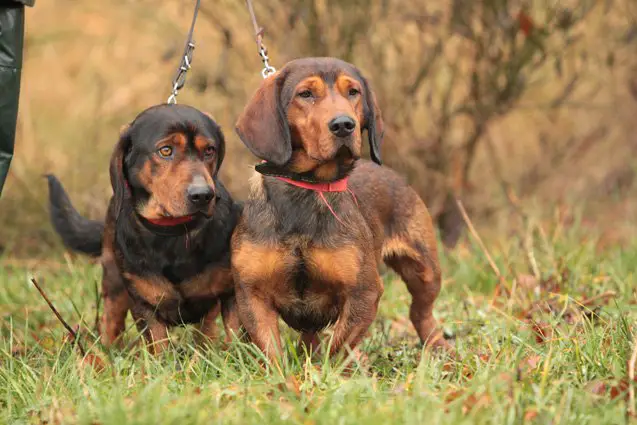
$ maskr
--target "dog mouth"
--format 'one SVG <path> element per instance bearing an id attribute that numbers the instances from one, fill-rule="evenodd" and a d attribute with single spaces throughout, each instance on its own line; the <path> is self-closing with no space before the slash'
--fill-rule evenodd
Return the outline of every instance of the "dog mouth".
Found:
<path id="1" fill-rule="evenodd" d="M 148 218 L 140 215 L 139 218 L 141 223 L 146 229 L 155 234 L 161 236 L 170 237 L 181 236 L 187 233 L 195 231 L 202 228 L 203 225 L 207 222 L 210 217 L 199 212 L 193 214 L 176 216 L 172 215 L 165 215 L 154 218 Z"/>
<path id="2" fill-rule="evenodd" d="M 348 165 L 359 159 L 360 159 L 360 155 L 354 154 L 351 148 L 345 145 L 341 145 L 333 154 L 326 158 L 318 158 L 312 155 L 308 152 L 306 152 L 307 157 L 315 162 L 317 166 L 325 165 L 326 164 L 335 162 L 344 164 Z"/>
<path id="3" fill-rule="evenodd" d="M 179 215 L 166 213 L 161 215 L 159 219 L 167 220 L 182 221 L 191 221 L 197 219 L 209 219 L 213 216 L 212 212 L 205 210 L 198 210 L 193 212 Z"/>
<path id="4" fill-rule="evenodd" d="M 350 164 L 356 160 L 360 159 L 360 155 L 356 155 L 348 146 L 342 145 L 337 151 L 334 157 L 338 162 L 341 162 L 346 164 Z"/>
<path id="5" fill-rule="evenodd" d="M 190 212 L 184 214 L 182 213 L 178 214 L 170 211 L 164 206 L 160 204 L 159 213 L 156 217 L 141 216 L 148 222 L 158 225 L 170 226 L 200 222 L 208 220 L 213 217 L 213 212 L 207 209 L 203 209 Z"/>

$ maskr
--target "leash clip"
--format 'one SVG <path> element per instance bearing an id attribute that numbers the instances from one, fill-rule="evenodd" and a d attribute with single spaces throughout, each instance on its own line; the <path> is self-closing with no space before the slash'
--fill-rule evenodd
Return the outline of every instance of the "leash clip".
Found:
<path id="1" fill-rule="evenodd" d="M 185 85 L 186 77 L 187 72 L 191 69 L 191 65 L 193 53 L 195 46 L 194 41 L 189 40 L 181 63 L 173 80 L 173 85 L 171 94 L 166 102 L 169 104 L 176 104 L 176 98 L 180 89 Z"/>
<path id="2" fill-rule="evenodd" d="M 255 32 L 255 40 L 257 45 L 257 49 L 263 63 L 264 67 L 261 74 L 264 79 L 268 77 L 276 72 L 275 68 L 269 64 L 269 58 L 267 54 L 267 49 L 262 41 L 263 37 L 264 29 L 258 25 L 251 0 L 246 0 L 246 2 Z"/>
<path id="3" fill-rule="evenodd" d="M 259 53 L 262 59 L 264 66 L 263 71 L 262 69 L 261 74 L 264 79 L 268 77 L 276 72 L 275 68 L 269 64 L 269 58 L 267 54 L 267 50 L 265 46 L 261 43 L 261 47 L 259 51 Z"/>
<path id="4" fill-rule="evenodd" d="M 189 32 L 188 33 L 187 38 L 182 57 L 179 67 L 173 79 L 173 83 L 171 93 L 167 101 L 168 104 L 176 104 L 177 102 L 176 98 L 180 89 L 184 86 L 186 79 L 186 74 L 191 68 L 193 53 L 195 46 L 193 38 L 194 29 L 200 5 L 200 0 L 196 0 L 193 16 Z"/>

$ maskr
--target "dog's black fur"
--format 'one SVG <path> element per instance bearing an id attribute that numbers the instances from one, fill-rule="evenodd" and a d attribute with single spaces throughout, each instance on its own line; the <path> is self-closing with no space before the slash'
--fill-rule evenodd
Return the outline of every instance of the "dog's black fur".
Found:
<path id="1" fill-rule="evenodd" d="M 60 182 L 52 175 L 48 175 L 52 223 L 68 248 L 93 256 L 100 256 L 104 267 L 103 288 L 105 307 L 102 329 L 106 343 L 113 343 L 124 329 L 124 318 L 129 306 L 139 326 L 152 343 L 165 337 L 165 327 L 186 323 L 202 323 L 207 334 L 221 301 L 226 329 L 235 331 L 239 324 L 234 318 L 233 284 L 230 274 L 230 239 L 241 210 L 241 204 L 235 203 L 217 176 L 223 158 L 225 143 L 222 132 L 212 119 L 196 109 L 181 105 L 160 105 L 144 110 L 123 132 L 111 160 L 111 180 L 114 194 L 110 201 L 105 223 L 89 220 L 81 216 L 72 205 Z M 166 184 L 174 186 L 174 191 L 161 190 L 171 198 L 162 205 L 178 205 L 180 215 L 194 215 L 194 221 L 173 226 L 157 226 L 147 219 L 149 199 L 159 197 L 147 182 L 157 177 L 158 169 L 171 166 L 156 158 L 157 142 L 171 137 L 178 137 L 183 148 L 182 162 L 189 161 L 192 165 L 170 169 L 179 171 L 179 175 L 163 174 Z M 187 202 L 175 202 L 175 191 L 184 192 L 181 182 L 192 182 L 195 167 L 206 171 L 215 197 L 214 206 L 204 213 L 192 211 Z M 196 144 L 204 140 L 214 144 L 216 161 L 197 159 Z"/>

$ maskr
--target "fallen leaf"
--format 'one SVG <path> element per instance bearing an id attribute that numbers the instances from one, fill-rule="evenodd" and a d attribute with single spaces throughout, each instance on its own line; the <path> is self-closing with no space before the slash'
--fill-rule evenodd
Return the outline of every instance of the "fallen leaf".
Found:
<path id="1" fill-rule="evenodd" d="M 535 333 L 536 342 L 540 344 L 545 342 L 552 337 L 553 331 L 550 325 L 544 322 L 538 322 L 534 321 L 532 324 L 532 328 Z"/>
<path id="2" fill-rule="evenodd" d="M 72 328 L 75 333 L 76 334 L 67 333 L 63 336 L 63 340 L 62 338 L 63 343 L 69 343 L 71 344 L 75 342 L 75 336 L 76 335 L 79 335 L 80 327 L 79 325 L 76 325 Z"/>
<path id="3" fill-rule="evenodd" d="M 491 359 L 491 355 L 486 353 L 482 353 L 478 355 L 478 358 L 483 362 L 488 364 Z"/>
<path id="4" fill-rule="evenodd" d="M 607 386 L 605 382 L 601 381 L 591 381 L 585 386 L 586 390 L 592 394 L 601 396 L 605 395 L 607 390 Z"/>
<path id="5" fill-rule="evenodd" d="M 592 381 L 587 384 L 585 388 L 591 393 L 600 396 L 605 396 L 608 394 L 612 400 L 613 400 L 621 396 L 627 396 L 628 394 L 629 385 L 627 379 L 623 379 L 616 384 L 612 385 L 607 382 L 600 380 Z"/>
<path id="6" fill-rule="evenodd" d="M 533 30 L 535 26 L 533 20 L 525 13 L 521 11 L 518 15 L 517 18 L 519 24 L 519 28 L 524 34 L 524 35 L 528 37 L 529 35 Z"/>
<path id="7" fill-rule="evenodd" d="M 538 286 L 538 280 L 535 276 L 526 274 L 521 275 L 517 276 L 517 283 L 518 287 L 522 289 L 531 291 L 535 290 Z"/>
<path id="8" fill-rule="evenodd" d="M 290 375 L 286 381 L 277 385 L 278 389 L 283 392 L 288 391 L 294 393 L 298 398 L 301 394 L 299 382 L 294 375 Z"/>
<path id="9" fill-rule="evenodd" d="M 623 395 L 628 396 L 629 384 L 627 380 L 623 379 L 615 385 L 610 388 L 610 396 L 613 400 Z"/>
<path id="10" fill-rule="evenodd" d="M 491 402 L 489 395 L 485 393 L 479 395 L 471 394 L 469 395 L 463 404 L 462 411 L 465 415 L 469 413 L 474 410 L 479 410 L 488 406 L 492 403 Z"/>
<path id="11" fill-rule="evenodd" d="M 462 413 L 466 415 L 470 412 L 475 409 L 481 409 L 486 407 L 490 405 L 491 401 L 489 395 L 484 393 L 478 395 L 474 394 L 469 394 L 463 402 L 462 405 Z M 445 396 L 445 403 L 449 404 L 460 398 L 465 394 L 465 389 L 459 388 L 448 392 Z M 450 411 L 447 407 L 446 412 Z"/>
<path id="12" fill-rule="evenodd" d="M 458 369 L 458 364 L 455 362 L 446 362 L 442 367 L 443 371 L 448 373 L 451 374 L 455 373 Z M 468 379 L 470 379 L 471 378 L 473 374 L 469 367 L 465 364 L 462 364 L 461 375 Z"/>
<path id="13" fill-rule="evenodd" d="M 508 372 L 501 372 L 497 377 L 497 381 L 501 383 L 511 384 L 513 382 L 514 378 L 512 374 Z"/>
<path id="14" fill-rule="evenodd" d="M 45 350 L 47 351 L 51 351 L 54 347 L 55 346 L 55 342 L 53 338 L 49 336 L 45 336 L 38 341 L 40 346 Z"/>
<path id="15" fill-rule="evenodd" d="M 538 355 L 532 355 L 528 357 L 523 361 L 523 367 L 524 365 L 527 370 L 536 370 L 541 361 L 541 357 Z"/>
<path id="16" fill-rule="evenodd" d="M 562 265 L 559 268 L 559 275 L 554 274 L 540 281 L 540 287 L 544 292 L 555 293 L 562 293 L 562 284 L 570 279 L 571 272 L 566 266 Z"/>
<path id="17" fill-rule="evenodd" d="M 81 359 L 81 366 L 87 366 L 91 367 L 94 371 L 99 372 L 103 371 L 105 369 L 106 365 L 102 358 L 95 354 L 88 353 Z"/>
<path id="18" fill-rule="evenodd" d="M 532 409 L 528 410 L 527 410 L 524 416 L 524 420 L 525 422 L 534 420 L 538 415 L 538 413 L 536 410 Z"/>
<path id="19" fill-rule="evenodd" d="M 445 397 L 445 401 L 446 403 L 450 403 L 454 401 L 460 397 L 464 394 L 464 390 L 462 389 L 457 389 L 451 391 L 447 393 Z"/>
<path id="20" fill-rule="evenodd" d="M 11 351 L 11 355 L 14 357 L 21 357 L 26 355 L 27 351 L 25 346 L 21 344 L 15 344 Z"/>

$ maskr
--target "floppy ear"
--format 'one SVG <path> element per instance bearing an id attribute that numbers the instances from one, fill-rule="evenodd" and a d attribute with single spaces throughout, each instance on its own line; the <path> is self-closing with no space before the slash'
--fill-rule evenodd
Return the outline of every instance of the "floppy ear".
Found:
<path id="1" fill-rule="evenodd" d="M 225 155 L 225 138 L 223 133 L 221 129 L 217 128 L 217 134 L 219 142 L 219 149 L 217 155 L 217 165 L 215 169 L 215 175 L 217 175 L 219 171 Z"/>
<path id="2" fill-rule="evenodd" d="M 373 161 L 380 165 L 382 164 L 381 157 L 381 147 L 384 131 L 384 125 L 379 107 L 374 93 L 365 78 L 361 76 L 364 92 L 365 112 L 365 122 L 363 128 L 367 129 L 371 157 Z"/>
<path id="3" fill-rule="evenodd" d="M 115 214 L 118 216 L 121 212 L 124 200 L 128 194 L 130 189 L 126 186 L 128 185 L 124 171 L 124 158 L 130 146 L 131 141 L 129 131 L 129 125 L 125 125 L 120 131 L 120 138 L 116 146 L 112 155 L 109 169 L 111 182 L 113 193 L 113 199 Z"/>
<path id="4" fill-rule="evenodd" d="M 236 126 L 236 132 L 242 141 L 254 155 L 269 162 L 281 166 L 289 161 L 292 151 L 289 126 L 280 101 L 281 88 L 284 80 L 284 75 L 279 72 L 265 79 L 245 108 L 238 120 Z"/>
<path id="5" fill-rule="evenodd" d="M 202 111 L 205 116 L 210 119 L 210 123 L 218 139 L 219 143 L 219 149 L 217 155 L 217 162 L 215 171 L 215 175 L 218 173 L 222 163 L 225 156 L 225 138 L 224 134 L 222 130 L 213 117 L 210 113 Z"/>

